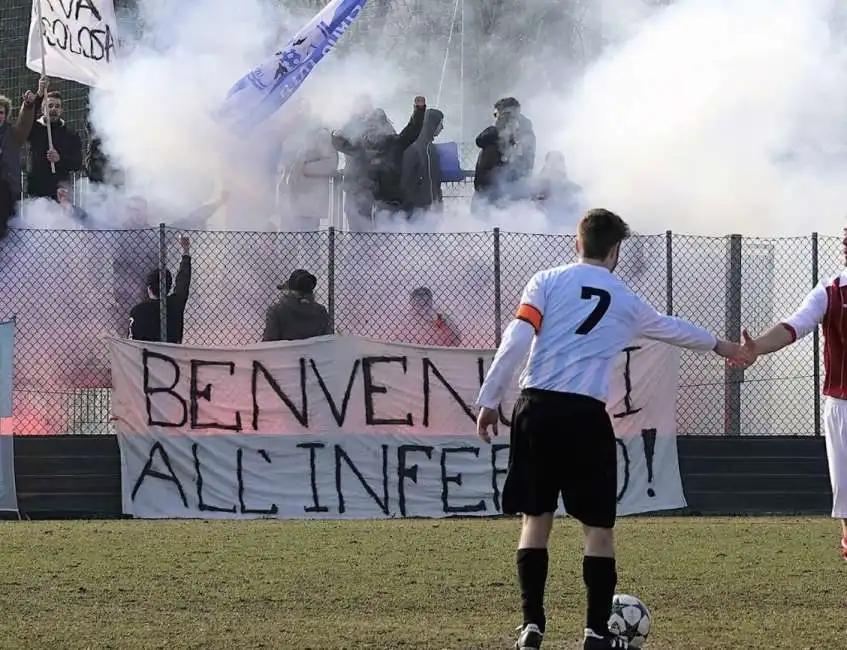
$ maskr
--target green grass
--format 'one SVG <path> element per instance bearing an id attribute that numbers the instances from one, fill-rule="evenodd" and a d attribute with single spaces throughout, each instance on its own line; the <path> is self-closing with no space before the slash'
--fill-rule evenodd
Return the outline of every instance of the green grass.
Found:
<path id="1" fill-rule="evenodd" d="M 3 570 L 0 574 L 0 649 L 258 649 L 269 648 L 331 650 L 343 648 L 510 649 L 513 629 L 520 622 L 513 561 L 519 523 L 512 519 L 493 520 L 402 520 L 371 522 L 266 521 L 188 522 L 123 521 L 19 522 L 3 524 Z M 654 613 L 654 630 L 646 647 L 658 650 L 793 648 L 847 648 L 847 564 L 837 555 L 838 524 L 823 518 L 700 519 L 688 518 L 627 519 L 618 522 L 619 590 L 641 596 Z M 552 547 L 548 593 L 549 634 L 544 648 L 576 648 L 582 629 L 581 543 L 577 526 L 567 519 L 556 523 Z"/>

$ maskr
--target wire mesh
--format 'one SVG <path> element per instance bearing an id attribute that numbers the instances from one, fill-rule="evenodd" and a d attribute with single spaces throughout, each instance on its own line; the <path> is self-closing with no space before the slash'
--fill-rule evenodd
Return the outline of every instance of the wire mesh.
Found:
<path id="1" fill-rule="evenodd" d="M 420 344 L 491 348 L 511 317 L 526 281 L 538 270 L 575 260 L 573 236 L 512 233 L 355 233 L 332 230 L 299 233 L 189 231 L 194 273 L 185 321 L 184 343 L 215 346 L 234 346 L 261 341 L 266 311 L 293 269 L 306 268 L 318 278 L 317 300 L 331 308 L 338 333 Z M 13 230 L 0 250 L 0 318 L 16 315 L 18 326 L 15 361 L 15 430 L 20 433 L 108 433 L 110 375 L 106 343 L 108 336 L 127 336 L 129 309 L 144 296 L 145 275 L 158 266 L 159 230 L 87 231 Z M 812 286 L 812 237 L 771 240 L 716 238 L 661 235 L 636 237 L 624 244 L 618 273 L 659 311 L 667 311 L 672 296 L 674 314 L 694 321 L 723 336 L 737 339 L 733 318 L 756 334 L 795 310 Z M 810 435 L 816 433 L 813 343 L 811 335 L 783 352 L 763 358 L 733 385 L 724 363 L 713 355 L 682 351 L 677 409 L 678 430 L 684 435 L 724 435 L 731 420 L 739 422 L 737 434 Z M 817 248 L 821 279 L 841 268 L 841 240 L 821 237 Z M 165 228 L 168 267 L 174 272 L 180 258 L 177 231 Z M 429 288 L 430 305 L 412 300 L 414 289 Z M 499 237 L 499 256 L 495 258 L 495 237 Z"/>
<path id="2" fill-rule="evenodd" d="M 466 347 L 491 347 L 495 340 L 493 262 L 493 242 L 491 233 L 396 234 L 388 233 L 338 233 L 336 237 L 335 286 L 335 324 L 340 333 L 426 345 L 460 345 Z M 413 290 L 429 289 L 430 300 L 414 300 Z"/>
<path id="3" fill-rule="evenodd" d="M 742 434 L 766 430 L 778 435 L 814 429 L 814 405 L 815 401 L 813 343 L 810 335 L 777 354 L 763 356 L 750 368 L 745 371 L 741 392 L 743 420 L 741 424 Z M 772 240 L 747 238 L 743 240 L 742 263 L 741 304 L 742 322 L 754 336 L 762 333 L 774 323 L 787 317 L 796 310 L 812 286 L 812 237 Z"/>

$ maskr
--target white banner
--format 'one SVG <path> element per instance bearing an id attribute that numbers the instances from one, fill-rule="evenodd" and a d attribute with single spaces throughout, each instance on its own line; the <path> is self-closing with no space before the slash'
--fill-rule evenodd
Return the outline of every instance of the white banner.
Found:
<path id="1" fill-rule="evenodd" d="M 42 70 L 42 38 L 38 15 L 38 4 L 41 9 L 41 21 L 44 31 L 44 64 L 48 76 L 74 81 L 93 87 L 98 86 L 115 63 L 117 46 L 117 23 L 113 0 L 33 0 L 31 22 L 26 57 L 26 67 L 40 74 Z"/>
<path id="2" fill-rule="evenodd" d="M 12 418 L 13 380 L 14 339 L 15 331 L 15 321 L 0 322 L 0 511 L 18 512 L 14 466 L 14 439 L 11 431 L 6 431 L 3 425 L 3 418 Z"/>
<path id="3" fill-rule="evenodd" d="M 476 437 L 473 402 L 495 351 L 430 348 L 330 336 L 306 341 L 260 344 L 242 348 L 205 348 L 112 339 L 110 343 L 114 409 L 122 457 L 123 513 L 144 518 L 374 518 L 406 516 L 493 515 L 501 512 L 500 496 L 508 459 L 508 426 L 511 404 L 504 405 L 500 437 L 489 447 Z M 685 507 L 677 457 L 675 419 L 679 358 L 676 348 L 653 342 L 638 342 L 619 356 L 609 408 L 619 440 L 619 515 Z"/>

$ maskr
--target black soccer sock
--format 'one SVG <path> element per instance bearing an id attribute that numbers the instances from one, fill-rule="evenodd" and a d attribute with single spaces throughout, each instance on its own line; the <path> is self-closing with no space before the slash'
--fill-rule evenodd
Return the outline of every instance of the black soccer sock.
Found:
<path id="1" fill-rule="evenodd" d="M 607 557 L 585 556 L 583 563 L 583 576 L 587 592 L 587 609 L 586 626 L 599 635 L 605 635 L 609 633 L 608 622 L 611 615 L 612 603 L 617 582 L 616 565 L 615 559 Z"/>
<path id="2" fill-rule="evenodd" d="M 528 548 L 517 550 L 516 559 L 517 571 L 521 594 L 524 625 L 532 623 L 536 624 L 543 634 L 546 624 L 546 620 L 544 608 L 544 594 L 548 570 L 548 549 Z"/>

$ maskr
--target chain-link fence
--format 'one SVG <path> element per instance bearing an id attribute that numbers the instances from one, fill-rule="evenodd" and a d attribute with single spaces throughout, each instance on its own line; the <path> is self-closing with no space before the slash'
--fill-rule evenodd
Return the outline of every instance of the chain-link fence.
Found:
<path id="1" fill-rule="evenodd" d="M 331 229 L 311 233 L 190 232 L 194 271 L 185 324 L 185 344 L 238 345 L 261 341 L 265 312 L 293 267 L 309 268 L 319 279 L 316 298 L 328 306 L 339 333 L 426 344 L 442 344 L 435 331 L 417 323 L 409 307 L 412 290 L 428 286 L 439 310 L 468 347 L 495 347 L 527 280 L 537 270 L 574 259 L 573 236 L 523 234 L 498 231 L 430 234 L 354 233 Z M 127 335 L 129 309 L 143 296 L 146 271 L 160 265 L 159 246 L 167 243 L 167 265 L 173 270 L 179 260 L 176 232 L 162 226 L 159 230 L 89 231 L 14 230 L 0 250 L 2 317 L 17 317 L 14 428 L 19 433 L 108 433 L 110 376 L 105 337 Z M 736 339 L 742 323 L 756 333 L 794 310 L 816 280 L 840 268 L 839 238 L 747 239 L 736 236 L 710 238 L 669 234 L 633 238 L 624 247 L 619 273 L 659 310 L 696 321 L 723 336 Z M 685 435 L 820 434 L 820 342 L 815 334 L 778 354 L 764 357 L 747 372 L 729 369 L 717 356 L 683 352 L 681 365 L 681 387 L 677 398 L 679 431 Z"/>

